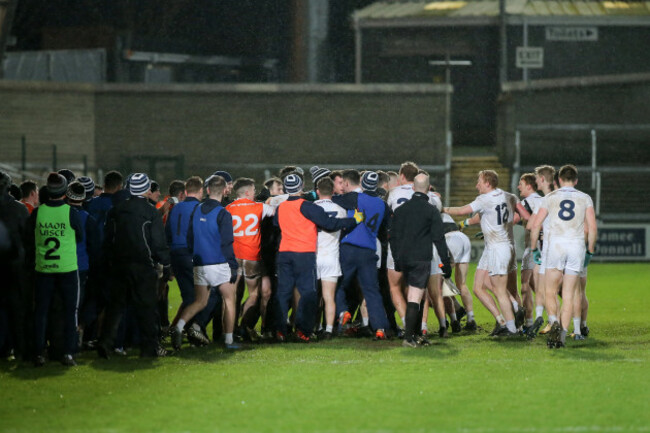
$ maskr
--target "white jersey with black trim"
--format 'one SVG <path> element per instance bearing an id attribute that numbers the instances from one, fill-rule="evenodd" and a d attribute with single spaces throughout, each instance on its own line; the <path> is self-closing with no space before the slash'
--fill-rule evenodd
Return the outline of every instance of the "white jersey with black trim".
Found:
<path id="1" fill-rule="evenodd" d="M 513 215 L 515 210 L 513 202 L 511 198 L 513 195 L 505 192 L 498 188 L 490 192 L 480 195 L 469 205 L 473 212 L 479 212 L 481 216 L 480 223 L 486 246 L 493 244 L 504 243 L 511 244 L 508 232 L 508 222 L 512 221 Z"/>
<path id="2" fill-rule="evenodd" d="M 325 255 L 339 256 L 339 251 L 340 231 L 331 232 L 319 229 L 318 234 L 318 244 L 317 255 L 321 257 Z M 330 218 L 343 218 L 347 217 L 347 213 L 345 209 L 328 199 L 314 201 L 316 202 L 313 203 L 323 208 Z"/>
<path id="3" fill-rule="evenodd" d="M 534 192 L 522 200 L 521 201 L 522 205 L 525 205 L 527 203 L 531 210 L 531 215 L 533 214 L 537 214 L 541 205 L 541 203 L 543 199 L 544 198 L 537 193 L 538 192 Z"/>
<path id="4" fill-rule="evenodd" d="M 584 242 L 584 224 L 586 212 L 588 208 L 593 207 L 593 202 L 590 196 L 572 187 L 563 187 L 546 195 L 543 200 L 540 209 L 545 209 L 549 212 L 545 220 L 548 220 L 548 226 L 544 228 L 545 232 L 545 237 L 550 234 L 554 240 L 574 240 Z"/>
<path id="5" fill-rule="evenodd" d="M 538 194 L 537 192 L 533 192 L 528 196 L 522 200 L 521 199 L 521 203 L 525 208 L 527 203 L 530 209 L 531 213 L 531 218 L 532 220 L 532 215 L 536 215 L 538 213 L 543 197 Z M 530 230 L 525 230 L 525 239 L 524 244 L 526 248 L 530 247 Z"/>
<path id="6" fill-rule="evenodd" d="M 407 201 L 410 200 L 414 193 L 413 184 L 404 184 L 406 185 L 401 185 L 395 188 L 391 191 L 387 200 L 387 203 L 393 212 L 400 206 Z"/>

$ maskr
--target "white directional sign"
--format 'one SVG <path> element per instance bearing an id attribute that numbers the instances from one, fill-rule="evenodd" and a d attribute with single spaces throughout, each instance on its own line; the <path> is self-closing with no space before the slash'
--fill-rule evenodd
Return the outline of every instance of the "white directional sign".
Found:
<path id="1" fill-rule="evenodd" d="M 576 27 L 554 26 L 552 27 L 546 27 L 546 40 L 551 41 L 598 41 L 598 27 Z"/>
<path id="2" fill-rule="evenodd" d="M 516 68 L 543 68 L 544 52 L 543 47 L 516 47 Z"/>

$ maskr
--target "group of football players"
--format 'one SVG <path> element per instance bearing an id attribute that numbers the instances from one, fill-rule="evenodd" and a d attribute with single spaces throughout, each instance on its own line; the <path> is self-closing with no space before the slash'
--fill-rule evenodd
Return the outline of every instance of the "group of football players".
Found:
<path id="1" fill-rule="evenodd" d="M 572 339 L 583 339 L 590 333 L 587 324 L 586 272 L 595 247 L 597 228 L 591 197 L 577 190 L 577 167 L 568 164 L 557 170 L 545 165 L 521 176 L 518 187 L 520 198 L 499 188 L 498 174 L 490 169 L 477 173 L 478 198 L 463 207 L 443 207 L 441 197 L 430 184 L 428 174 L 412 162 L 404 162 L 397 172 L 340 170 L 312 167 L 309 172 L 313 188 L 307 192 L 305 174 L 300 167 L 286 166 L 277 176 L 266 180 L 259 192 L 254 179 L 234 177 L 221 170 L 204 179 L 197 176 L 170 183 L 168 196 L 161 199 L 158 185 L 141 172 L 123 178 L 119 172 L 108 172 L 99 196 L 92 179 L 64 170 L 50 174 L 40 193 L 32 193 L 22 204 L 10 196 L 11 179 L 4 172 L 0 179 L 2 224 L 14 235 L 2 249 L 4 274 L 10 276 L 0 309 L 0 351 L 24 356 L 29 353 L 38 367 L 46 362 L 46 347 L 66 365 L 75 365 L 74 355 L 84 347 L 94 349 L 102 358 L 126 354 L 125 347 L 140 344 L 141 356 L 164 356 L 167 337 L 175 350 L 182 350 L 184 339 L 196 346 L 209 345 L 208 326 L 212 321 L 213 339 L 234 350 L 244 342 L 311 342 L 343 336 L 366 337 L 382 340 L 400 336 L 408 347 L 428 346 L 428 317 L 430 306 L 437 318 L 439 337 L 479 331 L 474 314 L 472 296 L 466 282 L 471 249 L 470 239 L 462 230 L 479 223 L 485 246 L 474 276 L 473 294 L 495 318 L 494 338 L 533 337 L 548 332 L 548 347 L 563 347 L 573 321 Z M 416 271 L 424 290 L 414 303 L 408 288 L 412 277 L 405 262 L 408 250 L 417 240 L 390 235 L 396 209 L 416 198 L 422 202 L 399 212 L 433 212 L 436 233 L 444 234 L 444 249 L 430 244 L 431 265 Z M 525 239 L 519 291 L 514 233 L 516 223 L 525 227 Z M 183 302 L 170 322 L 167 295 L 172 280 L 177 282 Z M 419 319 L 417 333 L 405 323 Z M 549 320 L 543 330 L 545 309 Z M 457 223 L 452 217 L 467 217 Z"/>

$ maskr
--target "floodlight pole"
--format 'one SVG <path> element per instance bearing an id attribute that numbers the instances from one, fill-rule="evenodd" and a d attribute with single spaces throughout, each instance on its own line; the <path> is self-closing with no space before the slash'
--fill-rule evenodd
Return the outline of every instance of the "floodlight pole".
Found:
<path id="1" fill-rule="evenodd" d="M 451 111 L 451 66 L 471 66 L 472 62 L 468 60 L 451 60 L 449 52 L 447 52 L 443 61 L 434 61 L 434 60 L 427 62 L 432 66 L 445 66 L 445 82 L 448 87 L 445 97 L 445 142 L 446 146 L 445 171 L 445 205 L 450 206 L 451 163 L 452 155 Z"/>
<path id="2" fill-rule="evenodd" d="M 7 43 L 9 38 L 18 0 L 0 0 L 0 79 L 4 78 L 4 55 Z"/>
<path id="3" fill-rule="evenodd" d="M 499 0 L 499 12 L 500 42 L 500 60 L 499 77 L 501 86 L 507 81 L 507 68 L 508 64 L 507 55 L 507 25 L 506 4 L 506 0 Z"/>

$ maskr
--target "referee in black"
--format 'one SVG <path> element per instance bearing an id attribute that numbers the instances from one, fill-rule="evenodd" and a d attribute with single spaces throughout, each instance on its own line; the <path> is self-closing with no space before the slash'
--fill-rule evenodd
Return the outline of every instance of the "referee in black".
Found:
<path id="1" fill-rule="evenodd" d="M 421 316 L 421 303 L 431 271 L 434 243 L 441 258 L 444 278 L 449 278 L 451 274 L 451 267 L 445 240 L 442 220 L 438 209 L 430 203 L 427 193 L 429 189 L 429 177 L 425 174 L 418 174 L 414 180 L 414 193 L 411 199 L 395 210 L 390 231 L 390 244 L 395 260 L 395 270 L 403 272 L 405 279 L 409 286 L 407 295 L 406 326 L 403 347 L 416 347 L 420 344 L 429 344 L 426 339 L 416 340 L 415 332 Z"/>

